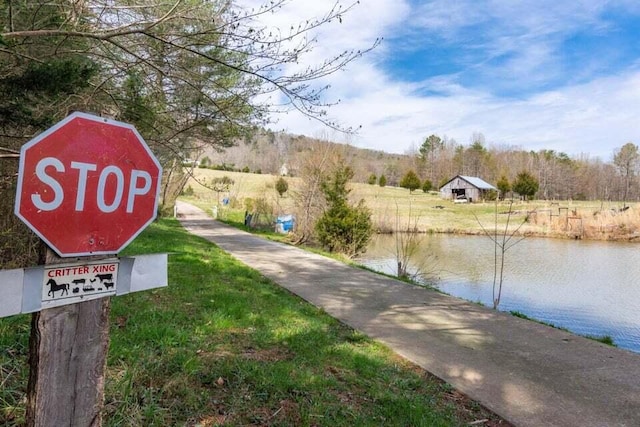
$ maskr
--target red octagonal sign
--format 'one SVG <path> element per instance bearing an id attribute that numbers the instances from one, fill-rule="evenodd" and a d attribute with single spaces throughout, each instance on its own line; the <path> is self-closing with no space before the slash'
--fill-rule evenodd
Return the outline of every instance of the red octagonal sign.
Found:
<path id="1" fill-rule="evenodd" d="M 117 253 L 135 238 L 156 216 L 162 170 L 159 163 L 135 128 L 131 125 L 82 113 L 74 113 L 23 146 L 21 152 L 15 214 L 62 257 Z"/>

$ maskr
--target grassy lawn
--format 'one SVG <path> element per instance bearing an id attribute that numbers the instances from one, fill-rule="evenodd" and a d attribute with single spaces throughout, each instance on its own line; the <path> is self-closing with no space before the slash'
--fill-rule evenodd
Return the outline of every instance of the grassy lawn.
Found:
<path id="1" fill-rule="evenodd" d="M 161 220 L 150 227 L 127 249 L 127 254 L 169 252 L 169 287 L 113 298 L 110 346 L 104 415 L 105 426 L 233 425 L 295 426 L 456 426 L 487 418 L 493 426 L 500 422 L 496 417 L 443 383 L 364 336 L 331 318 L 225 254 L 212 244 L 186 233 L 176 220 Z M 0 319 L 0 426 L 20 425 L 24 422 L 28 342 L 30 315 Z"/>
<path id="2" fill-rule="evenodd" d="M 437 193 L 424 193 L 420 189 L 410 194 L 408 190 L 396 187 L 386 187 L 357 183 L 351 183 L 353 200 L 364 199 L 371 210 L 374 227 L 382 231 L 388 231 L 416 226 L 418 230 L 423 231 L 481 234 L 483 229 L 494 229 L 496 206 L 494 202 L 466 204 L 455 204 L 448 200 L 441 199 Z M 581 201 L 537 201 L 517 202 L 511 206 L 512 215 L 508 215 L 510 204 L 505 201 L 497 204 L 497 221 L 502 230 L 509 220 L 511 230 L 522 223 L 527 215 L 534 212 L 520 229 L 522 233 L 543 236 L 600 239 L 635 239 L 640 237 L 640 210 L 634 203 L 629 210 L 621 212 L 622 202 Z M 228 206 L 221 206 L 219 212 L 222 217 L 242 218 L 245 208 L 244 200 L 264 198 L 279 212 L 294 213 L 294 195 L 303 183 L 299 178 L 287 178 L 290 190 L 280 199 L 275 189 L 276 176 L 198 169 L 193 171 L 198 181 L 210 181 L 216 177 L 229 176 L 234 182 L 229 192 L 219 197 L 228 197 L 233 202 Z M 193 190 L 193 195 L 185 199 L 203 208 L 209 209 L 218 203 L 218 194 L 204 187 L 192 179 L 189 184 Z"/>

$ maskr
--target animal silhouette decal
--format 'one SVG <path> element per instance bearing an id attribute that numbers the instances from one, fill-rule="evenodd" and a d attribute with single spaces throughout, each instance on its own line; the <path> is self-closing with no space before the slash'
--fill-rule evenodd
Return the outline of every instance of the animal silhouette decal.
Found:
<path id="1" fill-rule="evenodd" d="M 100 297 L 115 294 L 117 284 L 118 268 L 118 263 L 102 263 L 93 265 L 63 265 L 45 268 L 42 292 L 42 301 L 58 305 L 67 304 Z M 59 304 L 54 301 L 60 301 Z"/>
<path id="2" fill-rule="evenodd" d="M 66 294 L 68 295 L 69 284 L 68 283 L 64 283 L 58 284 L 55 280 L 51 279 L 49 279 L 46 286 L 50 286 L 50 289 L 47 295 L 55 298 L 55 292 L 60 291 L 62 291 L 61 296 Z"/>
<path id="3" fill-rule="evenodd" d="M 111 274 L 96 274 L 95 278 L 90 280 L 91 283 L 95 282 L 98 278 L 100 281 L 100 283 L 102 283 L 108 280 L 111 281 L 113 280 L 113 274 L 109 273 Z"/>

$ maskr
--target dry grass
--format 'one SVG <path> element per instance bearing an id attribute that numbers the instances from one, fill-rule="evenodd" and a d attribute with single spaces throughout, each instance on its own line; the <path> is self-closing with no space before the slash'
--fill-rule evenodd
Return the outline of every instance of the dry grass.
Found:
<path id="1" fill-rule="evenodd" d="M 213 170 L 196 168 L 194 172 L 194 178 L 189 179 L 187 184 L 193 191 L 191 198 L 197 201 L 201 205 L 208 205 L 213 206 L 218 205 L 218 194 L 202 184 L 210 183 L 213 179 L 227 176 L 234 181 L 228 193 L 221 194 L 220 198 L 228 197 L 231 201 L 229 208 L 234 209 L 245 210 L 246 199 L 255 199 L 263 198 L 281 212 L 291 211 L 294 203 L 291 194 L 295 187 L 300 185 L 300 180 L 296 178 L 287 178 L 289 185 L 289 190 L 283 197 L 279 197 L 275 189 L 275 183 L 278 177 L 267 175 Z"/>
<path id="2" fill-rule="evenodd" d="M 541 210 L 531 217 L 531 222 L 547 231 L 548 234 L 578 238 L 602 240 L 632 240 L 640 238 L 640 209 L 636 206 L 624 210 L 613 207 L 605 208 L 604 206 L 598 207 L 583 206 L 571 208 L 563 208 L 556 205 L 545 210 Z"/>
<path id="3" fill-rule="evenodd" d="M 368 207 L 372 210 L 374 226 L 381 232 L 391 232 L 408 224 L 416 225 L 419 232 L 434 232 L 480 234 L 485 229 L 492 230 L 496 219 L 494 202 L 467 204 L 456 204 L 440 198 L 437 192 L 426 194 L 419 190 L 412 193 L 402 188 L 353 183 L 351 196 L 354 201 L 364 199 Z M 527 221 L 520 229 L 520 233 L 531 235 L 594 239 L 632 239 L 640 237 L 640 208 L 635 206 L 620 212 L 621 203 L 612 202 L 540 201 L 514 202 L 509 216 L 509 202 L 499 202 L 497 220 L 499 229 L 503 230 L 508 220 L 512 230 L 527 219 Z M 276 176 L 200 169 L 195 169 L 195 179 L 188 181 L 194 193 L 191 200 L 202 206 L 217 205 L 217 194 L 196 182 L 207 182 L 216 177 L 228 176 L 235 181 L 227 195 L 232 201 L 230 206 L 223 208 L 229 211 L 245 209 L 244 199 L 265 198 L 280 213 L 294 212 L 294 194 L 303 182 L 297 178 L 288 177 L 289 191 L 280 199 L 275 189 Z"/>

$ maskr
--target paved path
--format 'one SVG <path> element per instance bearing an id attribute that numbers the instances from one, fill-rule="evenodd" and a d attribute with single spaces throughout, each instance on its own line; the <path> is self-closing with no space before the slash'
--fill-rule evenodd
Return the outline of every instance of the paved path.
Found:
<path id="1" fill-rule="evenodd" d="M 640 354 L 617 349 L 558 330 L 491 310 L 480 306 L 345 265 L 339 262 L 286 245 L 268 241 L 212 220 L 201 209 L 179 202 L 178 211 L 186 229 L 215 243 L 241 261 L 338 319 L 391 347 L 394 351 L 448 382 L 458 389 L 518 426 L 607 426 L 640 427 Z"/>

